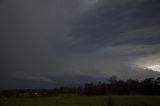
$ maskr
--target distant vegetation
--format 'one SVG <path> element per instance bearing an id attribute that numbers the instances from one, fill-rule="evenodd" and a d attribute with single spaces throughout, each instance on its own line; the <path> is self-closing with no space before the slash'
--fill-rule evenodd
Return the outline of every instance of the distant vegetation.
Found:
<path id="1" fill-rule="evenodd" d="M 109 83 L 107 83 L 99 82 L 98 84 L 88 83 L 87 83 L 81 87 L 63 87 L 52 89 L 35 89 L 37 90 L 31 89 L 12 90 L 6 90 L 0 91 L 0 96 L 1 98 L 5 97 L 9 98 L 10 97 L 38 97 L 61 96 L 93 96 L 118 95 L 156 95 L 160 95 L 160 77 L 156 78 L 157 79 L 152 78 L 148 78 L 141 81 L 137 80 L 132 80 L 132 79 L 124 81 L 122 80 L 117 80 L 117 78 L 118 77 L 114 76 L 109 79 Z"/>

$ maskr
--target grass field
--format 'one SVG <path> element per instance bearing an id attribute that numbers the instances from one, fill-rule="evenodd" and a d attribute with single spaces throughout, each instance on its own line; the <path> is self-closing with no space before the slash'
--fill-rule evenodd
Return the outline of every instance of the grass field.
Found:
<path id="1" fill-rule="evenodd" d="M 74 96 L 76 97 L 72 96 L 74 97 L 57 97 L 39 98 L 19 98 L 1 99 L 0 102 L 0 106 L 160 106 L 160 96 L 111 96 L 113 97 L 107 96 Z"/>

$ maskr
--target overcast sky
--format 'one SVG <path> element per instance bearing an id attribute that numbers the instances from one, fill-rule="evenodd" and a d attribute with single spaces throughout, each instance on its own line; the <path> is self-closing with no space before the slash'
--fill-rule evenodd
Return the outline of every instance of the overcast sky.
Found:
<path id="1" fill-rule="evenodd" d="M 120 79 L 127 79 L 131 78 L 136 79 L 141 79 L 149 77 L 155 77 L 160 76 L 160 53 L 160 0 L 0 0 L 0 79 L 0 89 L 25 88 L 49 88 L 61 86 L 79 85 L 88 82 L 92 82 L 105 81 L 114 74 Z M 150 70 L 149 67 L 156 67 L 157 70 Z"/>

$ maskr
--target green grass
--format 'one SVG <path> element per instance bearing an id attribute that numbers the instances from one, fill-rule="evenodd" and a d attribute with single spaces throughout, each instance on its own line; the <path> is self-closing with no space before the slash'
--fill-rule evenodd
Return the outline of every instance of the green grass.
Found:
<path id="1" fill-rule="evenodd" d="M 13 98 L 0 100 L 0 106 L 160 106 L 160 96 L 90 96 L 92 97 L 87 96 L 67 97 L 67 96 L 65 97 L 56 97 L 38 98 Z"/>

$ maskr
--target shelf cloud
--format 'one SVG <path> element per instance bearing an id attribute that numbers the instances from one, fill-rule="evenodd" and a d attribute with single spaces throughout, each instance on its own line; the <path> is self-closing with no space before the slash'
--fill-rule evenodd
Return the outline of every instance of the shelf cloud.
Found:
<path id="1" fill-rule="evenodd" d="M 26 0 L 0 0 L 0 33 L 1 37 L 0 42 L 0 83 L 1 89 L 18 88 L 35 88 L 42 87 L 50 88 L 65 84 L 71 85 L 71 80 L 75 81 L 74 85 L 92 81 L 93 82 L 105 80 L 113 75 L 117 76 L 121 79 L 135 78 L 142 79 L 148 77 L 156 77 L 160 75 L 160 73 L 154 71 L 148 70 L 138 66 L 153 65 L 159 65 L 160 41 L 160 12 L 159 14 L 160 6 L 160 0 L 44 0 L 34 0 L 30 1 Z"/>

